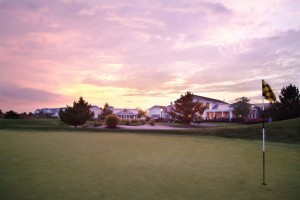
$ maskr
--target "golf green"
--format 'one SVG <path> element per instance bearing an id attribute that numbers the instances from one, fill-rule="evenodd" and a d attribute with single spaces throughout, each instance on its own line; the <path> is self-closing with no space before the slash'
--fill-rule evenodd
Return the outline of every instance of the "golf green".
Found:
<path id="1" fill-rule="evenodd" d="M 0 130 L 0 199 L 119 199 L 249 199 L 290 199 L 300 199 L 300 144 L 267 143 L 266 160 L 266 186 L 261 185 L 262 181 L 262 162 L 261 141 L 242 140 L 203 136 L 183 136 L 156 134 L 104 132 L 100 133 L 96 132 L 48 131 L 22 131 Z"/>

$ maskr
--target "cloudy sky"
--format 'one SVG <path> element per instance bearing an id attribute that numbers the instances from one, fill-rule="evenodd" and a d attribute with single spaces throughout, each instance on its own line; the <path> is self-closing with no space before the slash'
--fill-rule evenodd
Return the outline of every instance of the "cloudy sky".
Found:
<path id="1" fill-rule="evenodd" d="M 27 112 L 44 107 L 59 107 L 71 104 L 81 96 L 93 105 L 103 106 L 106 101 L 115 107 L 140 108 L 146 109 L 156 104 L 165 106 L 188 90 L 195 94 L 227 101 L 232 103 L 236 97 L 247 96 L 253 103 L 261 101 L 261 78 L 265 79 L 270 84 L 277 96 L 282 87 L 292 84 L 300 87 L 300 0 L 253 0 L 249 1 L 233 0 L 53 0 L 0 0 L 0 109 L 4 112 L 12 109 L 18 112 Z"/>

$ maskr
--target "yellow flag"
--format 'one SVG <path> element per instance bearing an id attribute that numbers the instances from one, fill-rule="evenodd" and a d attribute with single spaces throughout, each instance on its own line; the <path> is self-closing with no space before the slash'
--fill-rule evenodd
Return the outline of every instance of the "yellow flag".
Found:
<path id="1" fill-rule="evenodd" d="M 262 82 L 262 94 L 264 98 L 270 102 L 275 101 L 276 99 L 276 97 L 271 88 L 263 79 Z"/>

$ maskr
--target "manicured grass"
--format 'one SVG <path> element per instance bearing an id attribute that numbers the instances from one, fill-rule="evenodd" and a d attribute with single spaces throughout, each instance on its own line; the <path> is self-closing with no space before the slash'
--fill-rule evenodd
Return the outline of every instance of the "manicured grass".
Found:
<path id="1" fill-rule="evenodd" d="M 0 130 L 0 199 L 119 199 L 229 199 L 275 199 L 300 199 L 300 145 L 296 144 L 267 143 L 266 178 L 267 186 L 261 185 L 262 179 L 262 164 L 261 141 L 229 139 L 205 136 L 201 137 L 176 135 L 122 133 L 112 132 L 56 132 Z"/>
<path id="2" fill-rule="evenodd" d="M 27 119 L 0 119 L 0 128 L 5 128 L 22 129 L 26 129 L 33 128 L 31 129 L 46 128 L 65 128 L 70 127 L 61 121 L 62 120 L 56 119 L 35 119 L 31 120 Z"/>

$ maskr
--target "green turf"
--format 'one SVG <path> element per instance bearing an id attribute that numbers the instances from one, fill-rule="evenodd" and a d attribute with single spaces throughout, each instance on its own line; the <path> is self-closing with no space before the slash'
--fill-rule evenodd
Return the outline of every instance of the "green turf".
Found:
<path id="1" fill-rule="evenodd" d="M 0 119 L 0 128 L 7 128 L 20 129 L 24 129 L 33 128 L 31 129 L 40 128 L 61 128 L 70 127 L 61 121 L 62 120 L 56 119 L 32 119 L 34 120 L 26 119 Z"/>
<path id="2" fill-rule="evenodd" d="M 242 199 L 270 199 L 274 200 L 285 199 L 293 200 L 300 199 L 300 145 L 296 144 L 267 143 L 267 161 L 266 186 L 261 185 L 262 179 L 262 164 L 261 141 L 255 141 L 231 139 L 204 136 L 202 137 L 151 134 L 84 132 L 53 132 L 0 130 L 0 199 L 121 199 Z"/>

